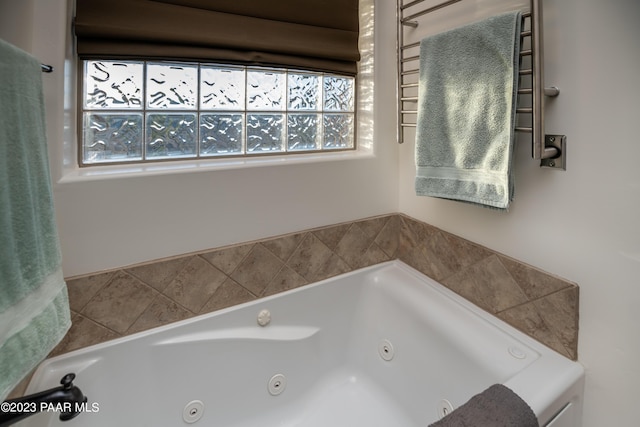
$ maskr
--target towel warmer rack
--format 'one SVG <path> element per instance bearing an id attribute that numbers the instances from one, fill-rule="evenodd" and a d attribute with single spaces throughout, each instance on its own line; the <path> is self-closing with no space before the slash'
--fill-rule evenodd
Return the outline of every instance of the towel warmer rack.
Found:
<path id="1" fill-rule="evenodd" d="M 539 166 L 566 170 L 566 137 L 562 135 L 545 135 L 544 126 L 544 97 L 556 97 L 559 93 L 558 87 L 544 87 L 542 15 L 542 0 L 530 0 L 530 11 L 522 14 L 521 44 L 526 46 L 525 41 L 529 39 L 529 48 L 522 48 L 520 54 L 520 83 L 518 93 L 519 105 L 515 112 L 519 115 L 528 115 L 531 122 L 530 126 L 516 126 L 515 131 L 532 133 L 532 158 L 542 161 Z M 419 63 L 419 54 L 412 54 L 419 48 L 420 42 L 405 43 L 405 31 L 408 27 L 413 30 L 419 26 L 418 18 L 464 0 L 449 0 L 424 8 L 418 7 L 426 0 L 415 0 L 411 1 L 397 0 L 397 60 L 398 136 L 398 143 L 404 143 L 404 128 L 416 128 L 415 119 L 417 114 Z M 529 107 L 519 106 L 526 101 L 525 97 L 530 97 Z M 530 66 L 524 65 L 526 57 L 530 58 Z"/>

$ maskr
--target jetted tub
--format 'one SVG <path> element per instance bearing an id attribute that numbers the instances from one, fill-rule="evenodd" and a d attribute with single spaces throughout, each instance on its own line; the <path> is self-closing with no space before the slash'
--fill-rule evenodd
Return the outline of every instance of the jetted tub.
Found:
<path id="1" fill-rule="evenodd" d="M 400 262 L 392 261 L 346 274 L 290 291 L 69 353 L 42 362 L 27 389 L 27 394 L 57 386 L 66 373 L 75 372 L 75 383 L 90 398 L 82 414 L 68 422 L 59 422 L 57 413 L 43 412 L 22 421 L 22 426 L 112 427 L 117 426 L 223 426 L 227 427 L 280 426 L 326 427 L 427 426 L 496 382 L 504 384 L 524 399 L 535 412 L 541 426 L 578 427 L 581 423 L 584 374 L 583 368 L 488 314 L 432 280 Z"/>

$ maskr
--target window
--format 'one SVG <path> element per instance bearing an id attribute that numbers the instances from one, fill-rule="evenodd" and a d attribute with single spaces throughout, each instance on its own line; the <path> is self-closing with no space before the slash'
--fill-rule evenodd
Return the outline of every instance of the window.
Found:
<path id="1" fill-rule="evenodd" d="M 360 44 L 360 3 L 367 0 L 334 0 L 308 1 L 302 8 L 297 0 L 164 0 L 142 1 L 120 0 L 76 0 L 74 21 L 75 47 L 80 63 L 78 158 L 81 166 L 178 160 L 278 155 L 355 149 L 355 129 L 362 126 L 363 119 L 356 124 L 355 75 L 362 71 Z M 369 95 L 359 88 L 364 100 Z"/>
<path id="2" fill-rule="evenodd" d="M 366 109 L 361 102 L 371 95 L 360 85 L 356 106 L 356 76 L 359 72 L 358 84 L 362 85 L 365 66 L 360 54 L 361 23 L 372 24 L 371 16 L 359 13 L 362 2 L 369 11 L 371 0 L 332 0 L 308 1 L 302 9 L 296 0 L 247 1 L 225 0 L 76 0 L 74 21 L 75 49 L 79 59 L 78 116 L 78 165 L 83 166 L 145 163 L 176 160 L 210 159 L 332 152 L 356 149 L 356 130 L 371 122 Z M 100 173 L 118 168 L 86 168 L 86 174 Z M 185 165 L 243 163 L 233 162 L 192 162 Z M 289 156 L 293 160 L 313 159 L 315 156 Z M 361 112 L 359 120 L 355 120 L 355 109 Z"/>
<path id="3" fill-rule="evenodd" d="M 289 69 L 222 65 L 206 63 L 147 61 L 84 60 L 83 64 L 81 145 L 80 164 L 86 166 L 126 162 L 141 162 L 237 156 L 315 152 L 327 150 L 355 149 L 355 82 L 353 77 L 327 73 L 311 72 Z"/>

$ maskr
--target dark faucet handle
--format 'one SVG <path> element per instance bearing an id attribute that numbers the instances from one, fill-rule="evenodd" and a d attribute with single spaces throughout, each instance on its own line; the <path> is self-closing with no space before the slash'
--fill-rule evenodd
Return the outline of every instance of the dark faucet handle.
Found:
<path id="1" fill-rule="evenodd" d="M 72 383 L 75 378 L 75 374 L 74 373 L 71 373 L 67 374 L 62 378 L 60 382 L 65 390 L 70 389 L 73 385 L 73 383 Z"/>

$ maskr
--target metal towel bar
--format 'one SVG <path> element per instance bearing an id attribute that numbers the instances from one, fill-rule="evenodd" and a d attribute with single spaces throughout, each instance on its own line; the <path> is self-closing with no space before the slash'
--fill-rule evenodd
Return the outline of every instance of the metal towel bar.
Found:
<path id="1" fill-rule="evenodd" d="M 522 87 L 518 90 L 520 105 L 530 98 L 530 106 L 519 106 L 516 111 L 518 115 L 530 115 L 531 126 L 516 126 L 515 130 L 532 134 L 532 157 L 541 161 L 541 166 L 566 169 L 566 139 L 564 135 L 545 135 L 544 126 L 544 105 L 545 97 L 556 97 L 559 93 L 558 87 L 544 87 L 543 35 L 542 30 L 542 0 L 530 0 L 530 11 L 522 13 L 523 23 L 521 35 L 522 45 L 528 37 L 530 48 L 522 49 L 520 53 L 521 68 L 519 76 Z M 397 0 L 398 56 L 397 66 L 398 80 L 398 143 L 404 143 L 404 129 L 416 127 L 415 118 L 417 114 L 419 57 L 416 53 L 421 42 L 405 43 L 405 28 L 416 29 L 419 25 L 418 18 L 464 0 L 450 0 L 422 9 L 417 7 L 426 0 L 416 0 L 405 3 L 405 0 Z M 529 87 L 525 84 L 524 79 L 530 80 Z M 530 63 L 530 67 L 523 66 L 524 62 Z"/>
<path id="2" fill-rule="evenodd" d="M 49 73 L 53 72 L 54 69 L 53 66 L 45 64 L 41 64 L 41 68 L 42 72 Z"/>

